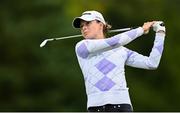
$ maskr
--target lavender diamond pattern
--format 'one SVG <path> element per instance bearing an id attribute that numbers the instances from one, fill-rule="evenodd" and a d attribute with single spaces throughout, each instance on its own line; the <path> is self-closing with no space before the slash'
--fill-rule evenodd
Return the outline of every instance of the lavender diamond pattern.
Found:
<path id="1" fill-rule="evenodd" d="M 108 39 L 107 38 L 106 43 L 107 43 L 111 46 L 115 46 L 117 43 L 118 45 L 119 39 L 118 37 L 113 37 Z"/>
<path id="2" fill-rule="evenodd" d="M 77 48 L 77 52 L 79 56 L 83 58 L 87 58 L 89 54 L 89 52 L 85 44 L 84 43 L 82 44 Z"/>
<path id="3" fill-rule="evenodd" d="M 106 77 L 104 77 L 95 84 L 95 85 L 99 90 L 103 91 L 107 91 L 111 89 L 115 84 L 111 79 L 105 76 Z"/>
<path id="4" fill-rule="evenodd" d="M 128 59 L 133 53 L 133 51 L 128 51 Z"/>
<path id="5" fill-rule="evenodd" d="M 130 30 L 132 31 L 128 31 L 126 34 L 132 39 L 134 39 L 137 33 L 137 30 Z"/>
<path id="6" fill-rule="evenodd" d="M 96 68 L 105 75 L 106 75 L 116 67 L 116 65 L 104 58 L 104 59 L 100 61 L 100 62 L 95 65 Z"/>
<path id="7" fill-rule="evenodd" d="M 161 55 L 163 51 L 163 46 L 161 45 L 157 46 L 156 47 L 156 48 L 159 52 Z"/>

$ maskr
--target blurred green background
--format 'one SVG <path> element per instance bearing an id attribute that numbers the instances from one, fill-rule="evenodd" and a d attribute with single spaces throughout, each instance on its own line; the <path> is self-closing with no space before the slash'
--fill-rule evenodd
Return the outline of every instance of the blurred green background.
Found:
<path id="1" fill-rule="evenodd" d="M 40 43 L 47 38 L 66 36 L 81 33 L 77 30 L 72 28 L 72 21 L 75 16 L 80 16 L 83 11 L 90 10 L 96 10 L 101 12 L 104 16 L 107 22 L 113 26 L 113 29 L 135 26 L 142 26 L 144 22 L 154 20 L 163 20 L 166 25 L 167 33 L 164 52 L 158 69 L 153 71 L 126 67 L 126 76 L 133 106 L 135 111 L 180 111 L 180 60 L 180 46 L 179 42 L 180 20 L 180 0 L 30 0 L 1 0 L 0 3 L 0 81 L 0 111 L 86 111 L 86 97 L 83 76 L 79 67 L 74 50 L 75 44 L 83 38 L 77 38 L 58 41 L 50 42 L 43 48 L 39 47 Z M 127 47 L 144 55 L 149 55 L 154 39 L 154 32 L 152 31 L 147 35 L 145 35 L 126 46 Z"/>

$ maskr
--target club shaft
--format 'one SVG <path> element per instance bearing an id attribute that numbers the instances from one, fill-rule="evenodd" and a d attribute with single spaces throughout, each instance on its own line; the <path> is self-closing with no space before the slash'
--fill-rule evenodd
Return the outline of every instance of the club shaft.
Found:
<path id="1" fill-rule="evenodd" d="M 53 40 L 59 40 L 71 38 L 81 37 L 83 35 L 72 35 L 70 36 L 61 37 L 57 38 L 53 38 Z M 121 32 L 131 30 L 133 28 L 124 28 L 122 29 L 109 30 L 108 32 L 110 33 Z"/>
<path id="2" fill-rule="evenodd" d="M 55 40 L 59 40 L 71 38 L 81 37 L 83 35 L 70 35 L 72 36 L 68 36 L 57 38 L 52 38 Z"/>
<path id="3" fill-rule="evenodd" d="M 40 45 L 40 47 L 41 47 L 45 46 L 47 42 L 57 40 L 67 39 L 72 38 L 80 37 L 83 35 L 70 35 L 72 36 L 68 36 L 56 38 L 52 38 L 44 40 Z M 121 28 L 123 29 L 119 29 L 109 30 L 108 33 L 122 32 L 127 31 L 128 31 L 134 28 Z"/>
<path id="4" fill-rule="evenodd" d="M 110 30 L 109 33 L 120 32 L 127 31 L 132 29 L 134 28 L 124 28 L 120 29 Z"/>

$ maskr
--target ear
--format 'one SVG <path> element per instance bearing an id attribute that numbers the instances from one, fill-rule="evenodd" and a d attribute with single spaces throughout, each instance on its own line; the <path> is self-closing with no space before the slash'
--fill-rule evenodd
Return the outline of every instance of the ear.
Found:
<path id="1" fill-rule="evenodd" d="M 103 31 L 104 24 L 101 22 L 100 23 L 100 26 Z"/>

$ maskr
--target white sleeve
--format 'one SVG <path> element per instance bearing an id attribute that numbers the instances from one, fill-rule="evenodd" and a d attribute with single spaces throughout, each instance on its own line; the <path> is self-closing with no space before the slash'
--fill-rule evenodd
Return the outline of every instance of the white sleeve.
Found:
<path id="1" fill-rule="evenodd" d="M 102 51 L 104 50 L 111 49 L 116 46 L 116 47 L 125 45 L 129 43 L 138 37 L 142 35 L 143 35 L 144 31 L 142 27 L 140 27 L 135 29 L 119 34 L 114 36 L 110 38 L 102 39 L 95 39 L 91 40 L 89 39 L 83 40 L 78 43 L 77 42 L 76 48 L 76 52 L 79 56 L 84 58 L 88 56 L 89 54 Z"/>
<path id="2" fill-rule="evenodd" d="M 163 50 L 164 46 L 164 44 L 165 34 L 161 33 L 156 33 L 155 39 L 153 47 L 149 56 L 144 56 L 134 51 L 127 49 L 126 48 L 127 54 L 127 56 L 126 65 L 139 68 L 150 69 L 156 69 L 158 66 L 159 65 Z"/>

